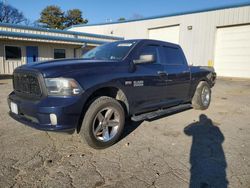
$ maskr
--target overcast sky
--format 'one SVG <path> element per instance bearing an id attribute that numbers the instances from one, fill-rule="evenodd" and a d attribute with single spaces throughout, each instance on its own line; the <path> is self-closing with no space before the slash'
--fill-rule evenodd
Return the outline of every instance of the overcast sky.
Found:
<path id="1" fill-rule="evenodd" d="M 88 19 L 90 24 L 97 23 L 102 23 L 108 20 L 117 21 L 118 18 L 123 17 L 129 19 L 154 16 L 180 12 L 185 11 L 198 10 L 202 9 L 246 3 L 250 3 L 250 0 L 4 0 L 9 4 L 21 10 L 27 18 L 33 21 L 37 20 L 42 9 L 49 5 L 58 5 L 65 11 L 69 9 L 78 8 L 83 11 L 83 16 Z"/>

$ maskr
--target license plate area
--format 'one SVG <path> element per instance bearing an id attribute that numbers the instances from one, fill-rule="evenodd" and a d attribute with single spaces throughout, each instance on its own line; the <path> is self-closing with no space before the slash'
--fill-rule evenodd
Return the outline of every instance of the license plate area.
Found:
<path id="1" fill-rule="evenodd" d="M 15 114 L 18 114 L 18 107 L 16 103 L 12 102 L 10 104 L 11 112 Z"/>

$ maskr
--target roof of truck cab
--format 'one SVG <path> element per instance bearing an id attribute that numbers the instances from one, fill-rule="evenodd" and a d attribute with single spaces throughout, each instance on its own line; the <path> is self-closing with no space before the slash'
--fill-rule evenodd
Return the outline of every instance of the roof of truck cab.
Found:
<path id="1" fill-rule="evenodd" d="M 129 40 L 117 41 L 120 42 L 124 42 L 122 43 L 130 42 L 128 43 L 135 42 L 144 42 L 153 43 L 157 43 L 162 46 L 165 46 L 163 45 L 168 46 L 175 47 L 179 47 L 179 45 L 177 44 L 172 43 L 164 41 L 157 40 L 151 39 L 127 39 Z"/>

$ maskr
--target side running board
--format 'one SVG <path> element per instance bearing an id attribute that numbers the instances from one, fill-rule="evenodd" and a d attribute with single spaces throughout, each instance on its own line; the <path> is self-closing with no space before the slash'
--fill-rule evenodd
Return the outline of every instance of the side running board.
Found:
<path id="1" fill-rule="evenodd" d="M 168 115 L 182 111 L 192 108 L 192 105 L 190 104 L 184 104 L 180 105 L 172 107 L 166 109 L 162 109 L 155 111 L 133 116 L 131 118 L 132 121 L 139 121 L 148 120 L 152 120 L 156 118 L 160 118 L 159 117 Z"/>

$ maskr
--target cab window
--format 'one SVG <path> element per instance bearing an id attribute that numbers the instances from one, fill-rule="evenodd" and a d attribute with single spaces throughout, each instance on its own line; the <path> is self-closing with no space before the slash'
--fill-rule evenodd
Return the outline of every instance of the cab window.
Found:
<path id="1" fill-rule="evenodd" d="M 169 65 L 182 65 L 184 64 L 183 55 L 179 49 L 178 48 L 170 47 L 162 47 L 162 55 L 164 59 L 163 63 Z"/>
<path id="2" fill-rule="evenodd" d="M 138 59 L 140 59 L 140 57 L 147 55 L 153 55 L 154 59 L 154 62 L 153 63 L 159 62 L 158 52 L 159 48 L 159 46 L 153 45 L 146 45 L 148 46 L 144 46 L 139 52 L 138 55 Z"/>

